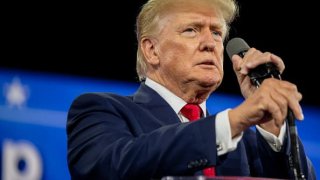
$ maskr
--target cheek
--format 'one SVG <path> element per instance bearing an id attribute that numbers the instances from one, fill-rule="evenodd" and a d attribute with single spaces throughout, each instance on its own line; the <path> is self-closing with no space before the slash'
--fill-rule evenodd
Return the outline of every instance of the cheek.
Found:
<path id="1" fill-rule="evenodd" d="M 162 57 L 162 63 L 169 66 L 172 66 L 178 69 L 184 68 L 188 68 L 188 60 L 190 59 L 189 55 L 190 49 L 191 48 L 181 43 L 176 43 L 171 41 L 167 41 L 166 43 L 162 45 L 161 52 L 160 50 L 161 54 L 160 57 Z"/>
<path id="2" fill-rule="evenodd" d="M 222 53 L 217 53 L 218 55 L 217 54 L 218 57 L 216 58 L 220 58 L 217 60 L 219 71 L 222 71 L 223 73 L 224 63 L 224 56 L 223 51 L 222 49 Z"/>
<path id="3" fill-rule="evenodd" d="M 171 74 L 175 74 L 179 76 L 186 76 L 189 71 L 190 73 L 190 70 L 191 66 L 185 61 L 187 60 L 185 57 L 183 53 L 179 53 L 176 51 L 166 54 L 166 58 L 163 60 L 163 64 L 162 64 L 164 68 L 163 70 L 167 72 L 165 73 Z"/>

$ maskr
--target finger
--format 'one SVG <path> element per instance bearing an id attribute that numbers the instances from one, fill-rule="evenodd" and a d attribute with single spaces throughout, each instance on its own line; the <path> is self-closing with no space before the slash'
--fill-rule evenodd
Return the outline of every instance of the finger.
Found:
<path id="1" fill-rule="evenodd" d="M 280 73 L 284 73 L 283 72 L 285 68 L 285 65 L 282 59 L 278 56 L 274 54 L 271 54 L 271 61 L 278 69 Z"/>
<path id="2" fill-rule="evenodd" d="M 299 120 L 303 120 L 304 118 L 303 112 L 301 107 L 298 101 L 289 101 L 289 106 L 290 108 L 293 112 L 295 117 Z"/>
<path id="3" fill-rule="evenodd" d="M 278 92 L 278 89 L 281 89 L 281 81 L 276 79 L 266 79 L 262 84 L 260 88 L 262 89 L 265 96 L 265 100 L 267 103 L 267 110 L 271 115 L 274 119 L 277 127 L 283 126 L 282 125 L 286 117 L 288 106 L 288 101 L 283 92 Z"/>
<path id="4" fill-rule="evenodd" d="M 255 49 L 257 48 L 251 47 L 245 54 L 246 56 L 250 56 L 255 53 L 257 53 L 255 52 L 260 50 Z"/>
<path id="5" fill-rule="evenodd" d="M 243 61 L 241 57 L 238 55 L 233 55 L 231 59 L 232 61 L 234 71 L 236 71 L 236 72 L 241 70 L 241 65 Z"/>
<path id="6" fill-rule="evenodd" d="M 257 50 L 253 52 L 252 53 L 246 62 L 247 63 L 244 63 L 242 68 L 244 72 L 247 72 L 253 69 L 262 64 L 268 63 L 272 63 L 276 66 L 280 73 L 284 72 L 285 66 L 283 61 L 280 57 L 268 52 L 263 53 Z"/>
<path id="7" fill-rule="evenodd" d="M 243 62 L 241 66 L 241 74 L 245 75 L 249 74 L 248 73 L 252 68 L 251 69 L 250 65 L 252 61 L 255 61 L 260 58 L 258 57 L 261 56 L 262 52 L 254 48 L 250 48 L 249 51 L 248 51 L 243 59 Z M 248 65 L 249 63 L 249 67 Z"/>
<path id="8" fill-rule="evenodd" d="M 272 54 L 268 52 L 262 53 L 260 53 L 256 52 L 254 57 L 253 55 L 249 61 L 248 59 L 248 61 L 245 65 L 248 69 L 252 69 L 262 64 L 264 64 L 268 62 L 271 62 L 271 58 Z"/>
<path id="9" fill-rule="evenodd" d="M 281 111 L 282 119 L 285 119 L 285 115 L 287 114 L 286 108 L 287 110 L 288 104 L 287 99 L 280 94 L 275 92 L 272 92 L 270 95 L 270 96 L 272 99 L 277 105 L 280 111 Z"/>
<path id="10" fill-rule="evenodd" d="M 270 95 L 270 98 L 268 102 L 267 103 L 268 112 L 270 113 L 273 118 L 275 122 L 276 126 L 280 128 L 282 126 L 285 119 L 285 115 L 287 115 L 283 112 L 287 112 L 287 107 L 283 101 L 274 100 Z"/>
<path id="11" fill-rule="evenodd" d="M 295 116 L 298 120 L 302 120 L 304 119 L 304 115 L 303 114 L 302 109 L 299 103 L 300 102 L 302 98 L 302 94 L 298 92 L 296 85 L 293 84 L 285 81 L 281 81 L 281 83 L 283 87 L 279 88 L 277 88 L 277 91 L 287 98 L 288 103 L 288 107 L 292 110 Z"/>

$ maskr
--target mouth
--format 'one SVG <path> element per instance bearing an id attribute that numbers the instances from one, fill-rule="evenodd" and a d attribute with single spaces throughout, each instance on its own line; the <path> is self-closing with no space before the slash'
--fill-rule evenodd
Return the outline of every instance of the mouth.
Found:
<path id="1" fill-rule="evenodd" d="M 213 60 L 205 60 L 197 64 L 198 65 L 211 67 L 209 66 L 215 66 L 215 64 Z"/>

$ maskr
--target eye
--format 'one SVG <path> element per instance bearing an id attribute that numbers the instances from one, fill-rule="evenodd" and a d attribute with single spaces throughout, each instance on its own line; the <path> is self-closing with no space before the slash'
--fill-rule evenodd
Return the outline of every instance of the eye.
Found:
<path id="1" fill-rule="evenodd" d="M 195 31 L 194 28 L 187 28 L 183 31 L 186 32 L 194 32 Z"/>
<path id="2" fill-rule="evenodd" d="M 212 31 L 212 34 L 215 40 L 222 40 L 222 32 L 220 31 Z"/>
<path id="3" fill-rule="evenodd" d="M 215 36 L 222 36 L 222 33 L 218 31 L 212 31 L 212 34 Z"/>
<path id="4" fill-rule="evenodd" d="M 182 34 L 187 36 L 192 37 L 196 35 L 197 31 L 195 28 L 190 28 L 192 27 L 188 28 L 187 28 L 183 30 Z"/>

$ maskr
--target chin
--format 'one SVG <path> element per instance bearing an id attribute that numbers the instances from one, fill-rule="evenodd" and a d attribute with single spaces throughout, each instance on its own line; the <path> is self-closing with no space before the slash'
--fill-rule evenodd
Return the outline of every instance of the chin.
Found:
<path id="1" fill-rule="evenodd" d="M 221 83 L 222 79 L 220 78 L 214 77 L 210 77 L 208 78 L 202 80 L 204 81 L 201 81 L 201 85 L 205 87 L 218 87 Z"/>

